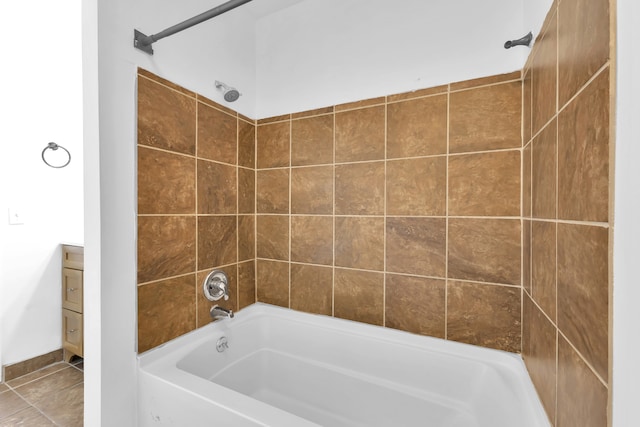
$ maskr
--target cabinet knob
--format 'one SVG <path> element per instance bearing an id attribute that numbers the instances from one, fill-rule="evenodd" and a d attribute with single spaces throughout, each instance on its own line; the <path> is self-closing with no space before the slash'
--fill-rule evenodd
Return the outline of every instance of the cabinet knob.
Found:
<path id="1" fill-rule="evenodd" d="M 77 290 L 76 288 L 69 288 L 68 287 L 67 292 L 73 292 Z"/>
<path id="2" fill-rule="evenodd" d="M 67 333 L 74 333 L 78 331 L 77 329 L 74 329 L 67 331 Z"/>

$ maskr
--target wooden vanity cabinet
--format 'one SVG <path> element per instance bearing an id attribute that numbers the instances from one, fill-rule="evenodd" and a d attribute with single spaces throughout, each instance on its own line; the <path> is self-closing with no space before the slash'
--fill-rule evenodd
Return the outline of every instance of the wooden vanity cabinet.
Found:
<path id="1" fill-rule="evenodd" d="M 67 245 L 62 245 L 62 339 L 63 357 L 64 361 L 69 362 L 74 355 L 83 357 L 83 276 L 84 252 L 83 247 Z"/>

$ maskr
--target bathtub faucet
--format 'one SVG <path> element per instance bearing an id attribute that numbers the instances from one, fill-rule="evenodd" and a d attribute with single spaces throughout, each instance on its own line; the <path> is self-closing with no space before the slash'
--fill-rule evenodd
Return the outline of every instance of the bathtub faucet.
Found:
<path id="1" fill-rule="evenodd" d="M 214 305 L 210 310 L 210 314 L 213 319 L 228 318 L 233 318 L 234 314 L 232 310 L 228 309 L 226 309 L 217 305 Z"/>

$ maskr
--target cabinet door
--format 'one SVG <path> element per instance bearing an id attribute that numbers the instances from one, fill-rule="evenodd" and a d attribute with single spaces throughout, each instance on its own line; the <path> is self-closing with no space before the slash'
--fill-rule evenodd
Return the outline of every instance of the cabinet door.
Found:
<path id="1" fill-rule="evenodd" d="M 62 309 L 63 328 L 62 332 L 63 338 L 63 348 L 68 351 L 79 356 L 83 357 L 83 315 L 66 309 Z"/>
<path id="2" fill-rule="evenodd" d="M 67 309 L 82 313 L 83 309 L 83 271 L 66 268 L 63 268 L 62 275 L 62 306 Z"/>

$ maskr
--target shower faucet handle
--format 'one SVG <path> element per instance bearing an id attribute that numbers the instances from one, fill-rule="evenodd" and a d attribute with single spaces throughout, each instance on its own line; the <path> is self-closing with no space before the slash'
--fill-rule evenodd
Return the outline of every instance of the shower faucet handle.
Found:
<path id="1" fill-rule="evenodd" d="M 228 300 L 229 298 L 228 276 L 221 270 L 214 270 L 208 274 L 203 283 L 203 288 L 204 296 L 210 301 L 217 301 L 221 299 Z"/>

